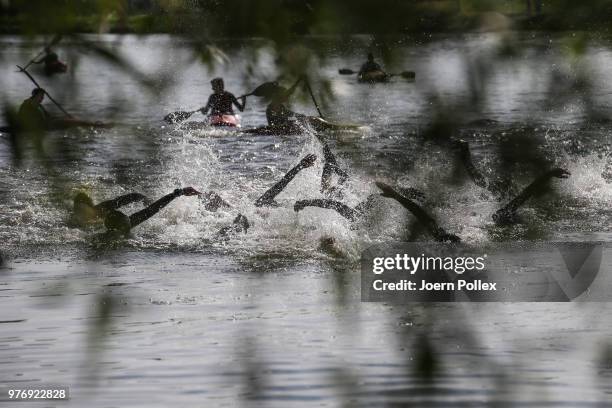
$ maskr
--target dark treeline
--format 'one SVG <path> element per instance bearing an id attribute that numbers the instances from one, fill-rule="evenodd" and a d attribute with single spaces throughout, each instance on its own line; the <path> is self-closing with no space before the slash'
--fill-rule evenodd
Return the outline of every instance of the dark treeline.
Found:
<path id="1" fill-rule="evenodd" d="M 310 0 L 79 0 L 44 1 L 7 0 L 0 2 L 0 33 L 35 34 L 42 32 L 130 32 L 141 33 L 190 31 L 204 27 L 208 35 L 213 37 L 242 36 L 256 36 L 276 38 L 282 35 L 293 34 L 415 33 L 437 31 L 464 31 L 482 28 L 482 19 L 495 13 L 513 20 L 515 28 L 553 30 L 581 29 L 607 31 L 612 14 L 612 2 L 608 0 L 596 0 L 588 2 L 577 2 L 566 0 L 547 2 L 540 0 L 506 0 L 502 1 L 480 0 L 381 0 L 373 2 L 368 0 L 338 1 Z"/>

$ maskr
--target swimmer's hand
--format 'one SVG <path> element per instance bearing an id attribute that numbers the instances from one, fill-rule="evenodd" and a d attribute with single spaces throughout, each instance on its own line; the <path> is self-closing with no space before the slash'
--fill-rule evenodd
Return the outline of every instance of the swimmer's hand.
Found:
<path id="1" fill-rule="evenodd" d="M 196 190 L 192 187 L 186 187 L 184 188 L 175 190 L 179 195 L 188 196 L 190 196 L 201 195 L 202 193 Z"/>
<path id="2" fill-rule="evenodd" d="M 302 210 L 307 206 L 308 202 L 305 200 L 299 200 L 295 202 L 294 207 L 294 211 L 297 212 L 301 211 Z"/>
<path id="3" fill-rule="evenodd" d="M 313 166 L 317 158 L 318 157 L 314 154 L 309 154 L 301 160 L 299 164 L 301 168 L 307 168 Z"/>

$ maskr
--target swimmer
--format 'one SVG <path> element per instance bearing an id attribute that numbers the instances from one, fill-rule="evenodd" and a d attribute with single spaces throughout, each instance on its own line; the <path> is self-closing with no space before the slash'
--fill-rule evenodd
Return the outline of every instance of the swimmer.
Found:
<path id="1" fill-rule="evenodd" d="M 175 199 L 181 196 L 193 196 L 202 194 L 192 187 L 186 187 L 184 188 L 176 189 L 171 193 L 159 199 L 144 209 L 137 212 L 129 216 L 115 209 L 108 210 L 104 216 L 104 224 L 109 233 L 117 233 L 125 235 L 129 235 L 131 229 L 137 226 L 150 218 L 157 213 Z"/>
<path id="2" fill-rule="evenodd" d="M 386 184 L 381 182 L 376 182 L 376 184 L 382 192 L 381 194 L 383 197 L 392 198 L 399 202 L 403 207 L 409 210 L 437 241 L 442 242 L 451 242 L 456 243 L 462 240 L 456 235 L 447 233 L 444 229 L 438 226 L 437 222 L 418 205 Z"/>
<path id="3" fill-rule="evenodd" d="M 73 198 L 73 209 L 70 223 L 81 227 L 101 221 L 102 221 L 108 212 L 130 204 L 139 201 L 144 203 L 148 201 L 147 197 L 138 193 L 131 193 L 119 196 L 113 199 L 105 201 L 95 205 L 92 199 L 86 193 L 80 192 Z"/>
<path id="4" fill-rule="evenodd" d="M 271 206 L 278 206 L 278 203 L 274 200 L 277 195 L 281 193 L 299 172 L 306 168 L 313 166 L 317 158 L 317 156 L 313 154 L 309 154 L 302 159 L 299 163 L 283 176 L 283 178 L 268 190 L 260 197 L 256 200 L 255 205 L 256 207 Z"/>
<path id="5" fill-rule="evenodd" d="M 517 210 L 530 198 L 542 194 L 546 192 L 546 188 L 552 178 L 566 179 L 572 174 L 563 168 L 556 168 L 546 172 L 535 180 L 507 204 L 491 216 L 497 225 L 510 225 L 518 222 Z"/>
<path id="6" fill-rule="evenodd" d="M 343 184 L 348 180 L 349 176 L 347 172 L 340 168 L 336 158 L 332 152 L 328 145 L 318 133 L 315 133 L 315 135 L 323 147 L 324 165 L 321 181 L 321 192 L 330 194 L 333 191 L 332 186 L 332 177 L 334 173 L 339 177 L 338 182 L 339 186 Z"/>
<path id="7" fill-rule="evenodd" d="M 254 202 L 256 207 L 272 206 L 275 207 L 279 204 L 274 200 L 287 186 L 300 171 L 306 168 L 313 166 L 318 156 L 311 154 L 305 157 L 294 167 L 286 173 L 280 181 L 276 183 Z M 250 225 L 247 217 L 239 213 L 233 221 L 231 225 L 222 228 L 218 233 L 219 236 L 225 237 L 230 234 L 241 232 L 246 233 Z M 209 211 L 216 211 L 221 208 L 232 208 L 222 197 L 213 191 L 201 195 L 205 208 Z"/>

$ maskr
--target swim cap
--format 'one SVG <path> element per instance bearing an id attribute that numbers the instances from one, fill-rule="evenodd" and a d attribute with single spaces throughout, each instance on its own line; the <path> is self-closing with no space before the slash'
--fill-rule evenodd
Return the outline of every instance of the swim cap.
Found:
<path id="1" fill-rule="evenodd" d="M 73 203 L 75 207 L 79 204 L 85 204 L 92 207 L 94 206 L 93 200 L 85 193 L 84 192 L 80 192 L 76 194 L 74 198 Z"/>

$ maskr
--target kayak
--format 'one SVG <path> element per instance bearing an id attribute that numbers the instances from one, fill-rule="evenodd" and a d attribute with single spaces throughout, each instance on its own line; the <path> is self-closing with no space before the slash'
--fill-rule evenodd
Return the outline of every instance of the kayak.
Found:
<path id="1" fill-rule="evenodd" d="M 63 119 L 61 120 L 55 121 L 47 126 L 44 130 L 46 131 L 61 130 L 72 128 L 80 127 L 101 128 L 109 128 L 114 125 L 106 123 L 98 122 L 94 122 L 84 121 L 76 119 Z M 0 129 L 0 133 L 9 133 L 13 132 L 17 130 L 14 126 L 2 126 Z"/>
<path id="2" fill-rule="evenodd" d="M 238 119 L 235 115 L 210 115 L 208 118 L 210 126 L 221 127 L 240 127 Z"/>
<path id="3" fill-rule="evenodd" d="M 300 134 L 304 132 L 304 128 L 300 126 L 296 125 L 280 126 L 268 125 L 254 128 L 242 129 L 241 132 L 243 133 L 261 135 L 287 136 L 292 135 L 296 135 Z"/>
<path id="4" fill-rule="evenodd" d="M 378 83 L 387 82 L 391 76 L 384 72 L 379 70 L 374 71 L 366 72 L 358 74 L 358 82 L 363 83 Z"/>
<path id="5" fill-rule="evenodd" d="M 361 125 L 349 124 L 341 124 L 330 122 L 320 117 L 308 116 L 307 119 L 308 125 L 312 127 L 315 131 L 345 131 L 356 130 L 362 127 Z"/>
<path id="6" fill-rule="evenodd" d="M 66 73 L 68 69 L 67 64 L 64 63 L 60 61 L 55 61 L 44 66 L 44 71 L 47 76 L 50 76 L 54 74 Z"/>
<path id="7" fill-rule="evenodd" d="M 360 125 L 346 124 L 341 124 L 333 123 L 321 118 L 312 116 L 306 116 L 301 118 L 301 121 L 297 121 L 283 126 L 275 125 L 277 126 L 271 125 L 246 129 L 242 129 L 241 132 L 249 134 L 268 135 L 295 135 L 302 134 L 309 127 L 318 132 L 329 131 L 345 131 L 356 130 L 360 128 Z"/>
<path id="8" fill-rule="evenodd" d="M 211 115 L 204 121 L 193 121 L 183 122 L 178 125 L 177 129 L 193 130 L 197 130 L 204 129 L 212 127 L 227 128 L 239 128 L 240 124 L 237 116 L 233 115 Z"/>

